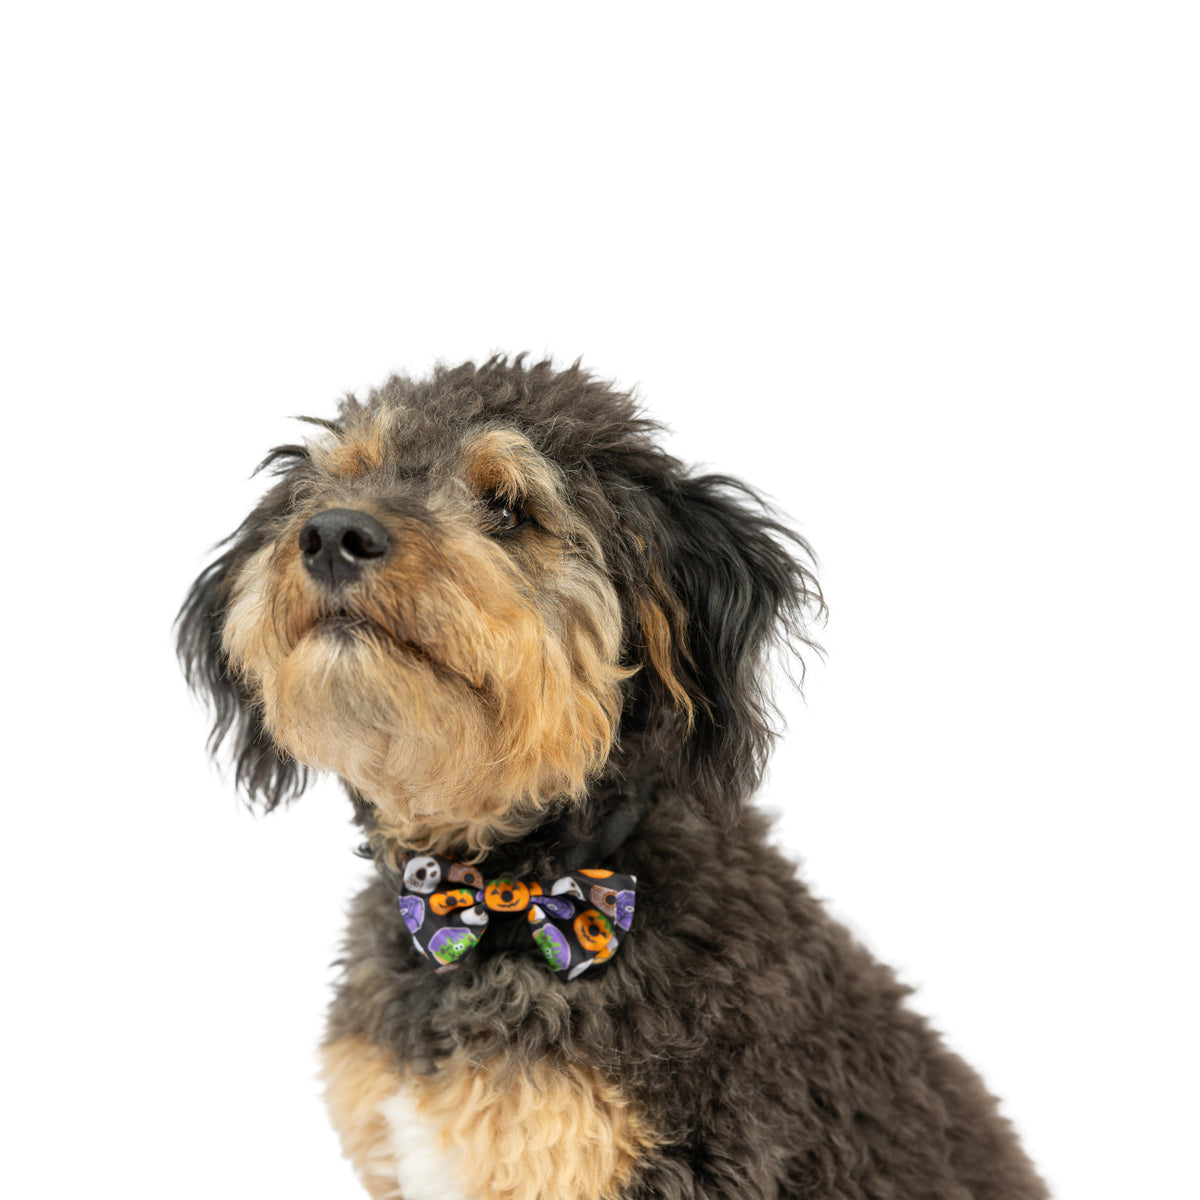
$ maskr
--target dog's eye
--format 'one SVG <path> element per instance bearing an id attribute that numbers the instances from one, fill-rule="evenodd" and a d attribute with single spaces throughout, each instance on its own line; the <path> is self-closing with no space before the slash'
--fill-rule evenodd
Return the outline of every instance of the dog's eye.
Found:
<path id="1" fill-rule="evenodd" d="M 520 503 L 499 495 L 492 495 L 485 500 L 488 517 L 488 532 L 492 534 L 502 534 L 511 532 L 532 521 Z"/>

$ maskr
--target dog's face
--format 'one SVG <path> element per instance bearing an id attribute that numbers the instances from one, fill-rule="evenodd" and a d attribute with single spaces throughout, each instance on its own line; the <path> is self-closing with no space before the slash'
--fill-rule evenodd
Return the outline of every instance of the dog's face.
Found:
<path id="1" fill-rule="evenodd" d="M 222 642 L 231 666 L 262 705 L 264 725 L 277 745 L 305 764 L 335 772 L 375 804 L 385 821 L 402 826 L 497 822 L 518 816 L 550 797 L 579 795 L 610 752 L 622 702 L 622 612 L 590 514 L 573 504 L 563 472 L 518 430 L 483 422 L 447 426 L 440 412 L 410 408 L 399 400 L 379 399 L 366 408 L 348 408 L 339 424 L 299 454 L 288 475 L 289 501 L 265 531 L 265 543 L 237 571 L 231 582 Z"/>
<path id="2" fill-rule="evenodd" d="M 440 372 L 424 384 L 395 379 L 363 404 L 349 400 L 308 444 L 278 448 L 268 459 L 282 477 L 230 541 L 230 548 L 197 582 L 181 616 L 180 645 L 191 675 L 217 700 L 217 739 L 237 725 L 239 780 L 273 804 L 302 782 L 301 766 L 335 772 L 374 807 L 378 824 L 408 847 L 481 849 L 536 823 L 548 808 L 581 796 L 623 741 L 681 757 L 684 783 L 704 805 L 706 775 L 722 770 L 735 794 L 760 767 L 766 734 L 758 669 L 769 634 L 814 595 L 811 577 L 787 550 L 786 534 L 725 480 L 694 479 L 652 443 L 653 426 L 638 417 L 630 401 L 581 373 L 495 363 Z"/>

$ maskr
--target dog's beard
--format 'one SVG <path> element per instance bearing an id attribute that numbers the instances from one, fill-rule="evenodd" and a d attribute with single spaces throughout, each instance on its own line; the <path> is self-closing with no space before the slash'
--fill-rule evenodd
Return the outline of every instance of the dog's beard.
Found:
<path id="1" fill-rule="evenodd" d="M 297 759 L 319 769 L 335 772 L 394 818 L 410 820 L 454 810 L 465 817 L 480 817 L 481 799 L 474 781 L 492 752 L 484 699 L 465 680 L 364 626 L 330 630 L 318 625 L 286 656 L 270 688 L 263 687 L 267 728 Z"/>

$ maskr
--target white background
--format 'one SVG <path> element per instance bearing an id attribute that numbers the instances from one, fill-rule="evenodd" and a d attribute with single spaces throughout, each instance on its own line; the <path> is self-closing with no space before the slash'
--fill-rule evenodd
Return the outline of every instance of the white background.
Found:
<path id="1" fill-rule="evenodd" d="M 1030 3 L 687 5 L 14 4 L 1 28 L 6 772 L 1 878 L 5 947 L 2 1190 L 6 1196 L 356 1197 L 318 1099 L 314 1059 L 345 902 L 363 877 L 346 801 L 328 781 L 272 819 L 249 817 L 203 756 L 206 724 L 172 662 L 169 625 L 188 583 L 258 494 L 247 473 L 270 445 L 299 436 L 289 414 L 330 412 L 340 393 L 496 350 L 546 352 L 638 389 L 681 455 L 745 477 L 772 495 L 817 547 L 831 615 L 764 795 L 813 886 L 919 989 L 915 1002 L 988 1078 L 1060 1197 L 1195 1196 L 1196 433 L 1198 280 L 1197 33 L 1193 5 Z"/>

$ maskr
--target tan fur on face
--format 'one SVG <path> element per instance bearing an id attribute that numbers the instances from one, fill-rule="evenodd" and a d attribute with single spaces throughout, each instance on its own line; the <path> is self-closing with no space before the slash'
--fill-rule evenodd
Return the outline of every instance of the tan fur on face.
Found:
<path id="1" fill-rule="evenodd" d="M 520 503 L 536 515 L 543 525 L 560 533 L 576 533 L 567 507 L 562 498 L 562 477 L 556 466 L 544 459 L 524 436 L 511 430 L 492 430 L 482 435 L 470 446 L 466 456 L 466 478 L 474 492 L 480 495 L 494 493 L 511 502 Z"/>
<path id="2" fill-rule="evenodd" d="M 618 600 L 601 567 L 571 541 L 539 527 L 519 543 L 504 544 L 482 532 L 475 492 L 452 480 L 401 515 L 336 485 L 325 503 L 299 514 L 274 543 L 248 562 L 233 582 L 223 638 L 232 663 L 263 705 L 265 724 L 277 742 L 305 764 L 337 772 L 377 806 L 382 823 L 413 848 L 481 851 L 527 826 L 549 804 L 581 794 L 612 748 L 626 671 L 618 663 L 621 631 Z M 335 598 L 328 597 L 304 570 L 296 537 L 308 515 L 334 505 L 353 505 L 371 513 L 389 528 L 394 552 Z M 516 443 L 491 432 L 470 461 L 515 470 Z M 551 467 L 535 482 L 533 465 L 526 463 L 523 484 L 536 485 L 544 511 L 554 508 L 557 484 Z"/>
<path id="3" fill-rule="evenodd" d="M 392 414 L 389 409 L 356 410 L 360 416 L 342 435 L 310 443 L 309 448 L 312 461 L 321 470 L 334 477 L 346 480 L 354 480 L 382 467 L 387 453 Z"/>
<path id="4" fill-rule="evenodd" d="M 439 1126 L 442 1145 L 460 1149 L 462 1191 L 474 1200 L 609 1200 L 617 1196 L 656 1141 L 650 1130 L 618 1088 L 590 1067 L 574 1062 L 545 1060 L 522 1066 L 515 1057 L 474 1065 L 460 1053 L 443 1064 L 435 1074 L 409 1079 L 419 1110 Z"/>
<path id="5" fill-rule="evenodd" d="M 347 1038 L 322 1047 L 323 1068 L 322 1075 L 326 1085 L 326 1101 L 345 1156 L 352 1162 L 369 1194 L 376 1200 L 400 1200 L 388 1126 L 379 1106 L 397 1090 L 399 1080 L 386 1053 L 363 1038 Z"/>

